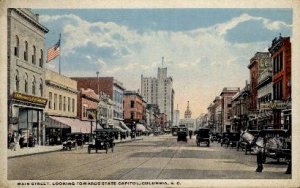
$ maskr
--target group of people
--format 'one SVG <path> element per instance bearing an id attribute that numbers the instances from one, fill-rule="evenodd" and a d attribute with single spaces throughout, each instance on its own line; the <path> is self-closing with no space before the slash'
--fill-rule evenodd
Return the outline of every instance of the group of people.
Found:
<path id="1" fill-rule="evenodd" d="M 30 147 L 34 147 L 36 142 L 36 140 L 32 134 L 30 133 L 27 141 L 23 135 L 21 135 L 17 137 L 14 134 L 10 133 L 9 133 L 7 139 L 8 139 L 7 142 L 8 149 L 16 151 L 17 142 L 19 142 L 20 149 L 21 148 L 26 147 L 26 146 Z"/>

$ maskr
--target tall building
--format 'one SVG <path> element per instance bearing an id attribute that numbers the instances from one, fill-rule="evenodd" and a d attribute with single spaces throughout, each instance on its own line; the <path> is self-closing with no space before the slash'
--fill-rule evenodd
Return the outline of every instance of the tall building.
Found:
<path id="1" fill-rule="evenodd" d="M 272 104 L 274 123 L 274 128 L 279 128 L 291 129 L 291 100 L 292 102 L 291 95 L 291 48 L 290 37 L 284 37 L 280 36 L 272 41 L 272 46 L 268 49 L 271 54 L 272 58 L 273 76 L 272 74 L 273 88 L 273 99 Z"/>
<path id="2" fill-rule="evenodd" d="M 44 90 L 45 88 L 45 78 L 44 65 L 46 61 L 45 39 L 45 35 L 49 30 L 44 26 L 39 23 L 39 16 L 31 11 L 31 9 L 9 8 L 7 12 L 8 46 L 8 60 L 7 64 L 8 72 L 7 76 L 8 96 L 8 131 L 16 136 L 20 135 L 24 136 L 24 143 L 28 143 L 29 136 L 33 137 L 37 140 L 37 144 L 44 144 L 45 127 L 42 123 L 44 120 L 44 111 L 47 101 Z"/>
<path id="3" fill-rule="evenodd" d="M 175 110 L 174 117 L 173 126 L 179 126 L 180 114 L 180 112 L 178 108 L 178 103 L 177 105 L 177 109 Z"/>
<path id="4" fill-rule="evenodd" d="M 172 77 L 168 76 L 167 73 L 167 67 L 159 67 L 158 69 L 157 76 L 156 78 L 150 77 L 143 77 L 143 75 L 141 75 L 141 94 L 148 104 L 157 104 L 159 108 L 161 113 L 163 113 L 167 115 L 168 126 L 172 126 L 173 122 L 174 104 L 174 97 L 175 93 L 173 87 L 173 81 Z M 162 60 L 162 64 L 164 60 L 164 58 L 163 57 Z"/>

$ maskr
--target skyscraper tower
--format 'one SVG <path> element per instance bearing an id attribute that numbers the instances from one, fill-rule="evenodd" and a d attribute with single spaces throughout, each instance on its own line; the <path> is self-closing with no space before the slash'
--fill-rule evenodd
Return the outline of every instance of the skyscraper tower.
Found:
<path id="1" fill-rule="evenodd" d="M 173 124 L 174 102 L 174 95 L 175 93 L 173 87 L 173 81 L 172 77 L 168 77 L 167 74 L 167 67 L 164 67 L 164 57 L 162 57 L 162 67 L 158 67 L 157 77 L 156 78 L 152 77 L 143 77 L 143 75 L 141 75 L 141 94 L 147 102 L 149 104 L 157 104 L 159 108 L 161 113 L 165 113 L 167 116 L 168 122 L 168 126 L 171 126 Z"/>

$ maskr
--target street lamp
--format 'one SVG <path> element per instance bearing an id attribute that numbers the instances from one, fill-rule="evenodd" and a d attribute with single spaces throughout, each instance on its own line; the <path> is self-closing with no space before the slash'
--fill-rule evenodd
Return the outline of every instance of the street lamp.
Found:
<path id="1" fill-rule="evenodd" d="M 99 89 L 99 71 L 96 72 L 97 78 L 97 93 L 100 100 Z M 96 114 L 96 128 L 97 130 L 98 119 L 97 121 L 98 111 L 97 109 Z"/>

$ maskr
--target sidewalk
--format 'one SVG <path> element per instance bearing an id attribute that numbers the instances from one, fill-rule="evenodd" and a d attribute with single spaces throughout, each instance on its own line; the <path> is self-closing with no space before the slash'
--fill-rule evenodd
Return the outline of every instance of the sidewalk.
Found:
<path id="1" fill-rule="evenodd" d="M 37 154 L 48 153 L 62 150 L 62 145 L 57 145 L 53 146 L 43 146 L 27 147 L 20 149 L 18 146 L 15 151 L 7 149 L 7 154 L 8 158 L 12 158 L 24 156 L 33 155 Z M 129 137 L 125 139 L 121 140 L 115 140 L 114 142 L 117 144 L 125 143 L 139 140 L 143 140 L 144 137 L 142 136 L 134 139 L 132 139 Z M 86 147 L 87 147 L 87 145 L 83 146 Z"/>

